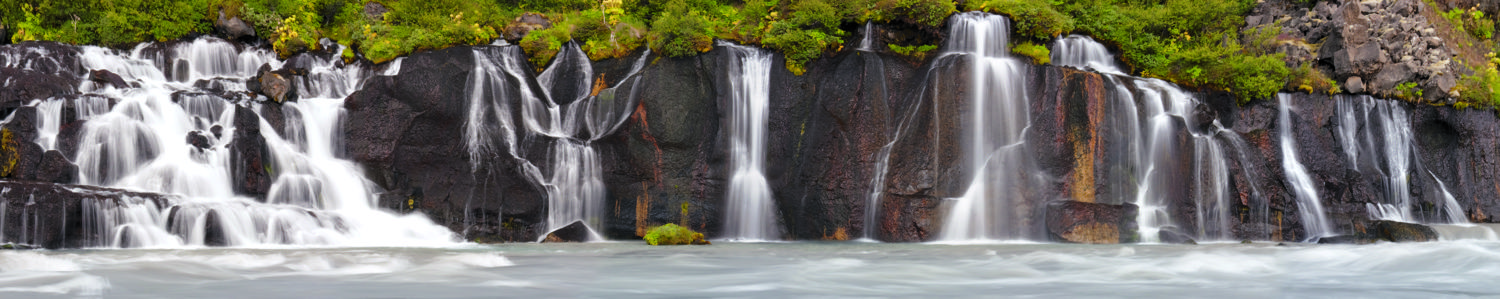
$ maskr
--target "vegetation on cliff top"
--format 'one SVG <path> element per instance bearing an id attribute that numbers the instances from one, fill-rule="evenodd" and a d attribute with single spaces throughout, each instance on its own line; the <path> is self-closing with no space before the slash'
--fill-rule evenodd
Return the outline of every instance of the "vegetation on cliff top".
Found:
<path id="1" fill-rule="evenodd" d="M 45 40 L 124 47 L 145 40 L 163 41 L 211 31 L 219 12 L 245 20 L 282 55 L 318 48 L 317 39 L 329 38 L 378 63 L 416 51 L 486 43 L 502 37 L 527 12 L 544 15 L 551 27 L 540 26 L 515 42 L 527 52 L 533 65 L 543 67 L 569 41 L 576 41 L 592 59 L 622 57 L 643 46 L 670 57 L 691 56 L 711 49 L 715 38 L 760 46 L 782 53 L 790 70 L 800 75 L 806 63 L 842 49 L 846 40 L 858 37 L 845 30 L 870 21 L 927 34 L 935 43 L 942 23 L 960 8 L 950 0 L 357 0 L 20 0 L 18 5 L 0 5 L 0 14 L 14 41 Z M 1043 46 L 1062 33 L 1088 34 L 1118 50 L 1137 75 L 1160 78 L 1188 86 L 1228 90 L 1246 99 L 1268 97 L 1285 87 L 1316 86 L 1291 82 L 1298 73 L 1285 66 L 1280 57 L 1239 43 L 1245 14 L 1254 6 L 1254 0 L 965 0 L 963 10 L 978 10 L 1012 16 L 1018 51 L 1040 63 L 1049 55 Z M 885 45 L 908 56 L 922 56 L 933 50 L 933 45 Z M 371 3 L 388 11 L 366 9 Z"/>

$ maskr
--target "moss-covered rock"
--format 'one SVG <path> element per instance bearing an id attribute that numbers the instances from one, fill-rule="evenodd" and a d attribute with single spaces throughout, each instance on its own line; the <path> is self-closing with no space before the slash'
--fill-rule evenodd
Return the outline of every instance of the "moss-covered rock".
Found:
<path id="1" fill-rule="evenodd" d="M 647 233 L 644 238 L 649 245 L 708 245 L 711 243 L 704 239 L 703 234 L 694 231 L 690 229 L 673 224 L 667 224 L 650 229 Z"/>

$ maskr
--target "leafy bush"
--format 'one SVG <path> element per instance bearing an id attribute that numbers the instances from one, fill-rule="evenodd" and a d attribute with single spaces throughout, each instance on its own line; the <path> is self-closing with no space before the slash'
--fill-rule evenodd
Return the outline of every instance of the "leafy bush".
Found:
<path id="1" fill-rule="evenodd" d="M 670 57 L 680 57 L 693 55 L 711 50 L 713 41 L 713 33 L 701 10 L 690 10 L 684 0 L 671 0 L 665 10 L 651 25 L 652 30 L 649 39 L 650 48 L 654 51 Z"/>
<path id="2" fill-rule="evenodd" d="M 644 237 L 645 241 L 650 245 L 706 245 L 710 243 L 705 240 L 702 234 L 674 224 L 667 224 L 649 229 Z"/>
<path id="3" fill-rule="evenodd" d="M 1441 15 L 1451 23 L 1454 28 L 1461 29 L 1477 39 L 1489 39 L 1493 37 L 1495 29 L 1494 21 L 1486 17 L 1484 13 L 1476 7 L 1472 7 L 1466 10 L 1455 8 L 1447 12 L 1442 12 Z"/>
<path id="4" fill-rule="evenodd" d="M 881 0 L 873 5 L 872 16 L 865 19 L 886 22 L 899 22 L 921 26 L 934 27 L 941 26 L 948 16 L 957 12 L 954 2 L 949 0 Z"/>

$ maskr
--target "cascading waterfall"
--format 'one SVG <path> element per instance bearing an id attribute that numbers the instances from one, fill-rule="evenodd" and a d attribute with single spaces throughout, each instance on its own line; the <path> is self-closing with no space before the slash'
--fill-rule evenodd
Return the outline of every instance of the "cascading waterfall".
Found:
<path id="1" fill-rule="evenodd" d="M 1025 163 L 1031 150 L 1024 142 L 1024 132 L 1030 124 L 1029 109 L 1023 72 L 1024 64 L 1010 57 L 1008 46 L 1009 20 L 1002 16 L 980 13 L 961 13 L 950 18 L 951 32 L 944 59 L 966 59 L 970 62 L 972 95 L 969 101 L 972 114 L 967 116 L 972 122 L 968 127 L 965 159 L 975 170 L 970 184 L 963 196 L 950 199 L 950 209 L 937 239 L 942 242 L 958 242 L 1018 239 L 1024 237 L 1012 206 L 1019 201 L 1028 176 L 1033 173 Z"/>
<path id="2" fill-rule="evenodd" d="M 875 50 L 873 48 L 875 40 L 874 33 L 874 26 L 872 22 L 867 22 L 864 26 L 861 41 L 857 49 L 856 50 L 870 52 Z"/>
<path id="3" fill-rule="evenodd" d="M 1421 221 L 1412 213 L 1411 182 L 1413 175 L 1420 175 L 1424 172 L 1437 183 L 1444 211 L 1450 223 L 1468 223 L 1458 203 L 1448 191 L 1445 184 L 1429 171 L 1419 171 L 1414 134 L 1410 122 L 1410 115 L 1400 103 L 1393 101 L 1379 100 L 1369 96 L 1337 96 L 1336 101 L 1338 133 L 1337 138 L 1348 160 L 1357 170 L 1374 172 L 1366 174 L 1384 178 L 1385 194 L 1383 201 L 1366 204 L 1371 218 L 1415 223 Z"/>
<path id="4" fill-rule="evenodd" d="M 603 222 L 605 188 L 603 177 L 603 166 L 591 143 L 616 131 L 627 119 L 636 102 L 634 85 L 638 83 L 638 74 L 650 52 L 645 53 L 633 66 L 627 77 L 613 88 L 600 88 L 597 94 L 555 95 L 548 92 L 555 87 L 570 87 L 574 90 L 592 91 L 592 67 L 578 45 L 570 43 L 535 81 L 527 80 L 525 58 L 519 47 L 504 45 L 474 48 L 475 67 L 467 86 L 469 108 L 464 135 L 474 171 L 479 171 L 490 157 L 508 157 L 520 165 L 530 181 L 544 187 L 547 193 L 548 205 L 547 231 L 556 230 L 579 220 L 590 228 L 592 240 L 604 240 L 596 231 Z M 527 135 L 549 140 L 551 146 L 546 157 L 527 157 L 518 147 L 521 140 L 528 140 Z M 617 94 L 618 87 L 629 85 L 629 94 Z M 555 104 L 564 96 L 577 96 L 562 105 Z M 516 108 L 520 109 L 521 124 L 514 123 Z M 550 161 L 548 165 L 536 165 L 530 161 Z"/>
<path id="5" fill-rule="evenodd" d="M 364 246 L 419 245 L 449 244 L 455 240 L 452 233 L 419 215 L 399 216 L 373 208 L 374 187 L 353 162 L 341 158 L 343 101 L 371 72 L 363 67 L 307 54 L 292 59 L 308 72 L 300 86 L 301 101 L 281 104 L 288 116 L 287 130 L 298 136 L 285 138 L 257 112 L 274 103 L 249 99 L 244 84 L 264 64 L 276 69 L 290 62 L 279 60 L 270 50 L 253 48 L 242 49 L 217 38 L 201 38 L 188 42 L 169 44 L 142 44 L 127 53 L 99 47 L 82 47 L 80 61 L 84 69 L 105 70 L 120 75 L 130 86 L 100 86 L 86 80 L 78 89 L 83 95 L 70 99 L 38 100 L 39 144 L 48 149 L 57 148 L 55 125 L 70 118 L 84 121 L 75 158 L 83 184 L 179 195 L 181 199 L 164 206 L 141 199 L 126 198 L 118 201 L 84 199 L 84 229 L 101 237 L 90 245 L 104 247 L 167 247 L 208 245 L 205 236 L 222 235 L 225 246 L 258 246 L 278 244 Z M 265 204 L 235 191 L 230 148 L 236 138 L 236 111 L 250 110 L 268 151 L 266 165 L 272 181 Z M 201 148 L 183 141 L 184 136 L 202 136 L 208 145 Z M 63 115 L 63 105 L 75 106 L 75 116 Z"/>
<path id="6" fill-rule="evenodd" d="M 1278 94 L 1279 106 L 1279 113 L 1278 124 L 1283 164 L 1288 186 L 1291 192 L 1296 198 L 1298 205 L 1299 215 L 1308 238 L 1325 237 L 1333 235 L 1334 233 L 1321 204 L 1321 200 L 1309 174 L 1299 160 L 1290 115 L 1291 106 L 1289 94 Z"/>
<path id="7" fill-rule="evenodd" d="M 724 239 L 742 241 L 766 241 L 779 239 L 780 231 L 770 188 L 763 172 L 765 161 L 767 120 L 769 115 L 769 79 L 772 53 L 761 49 L 721 42 L 720 46 L 734 58 L 728 68 L 731 94 L 729 98 L 730 111 L 728 133 L 731 143 L 731 176 L 727 195 Z"/>
<path id="8" fill-rule="evenodd" d="M 1135 187 L 1131 193 L 1127 187 L 1113 194 L 1134 195 L 1128 198 L 1100 198 L 1100 202 L 1132 202 L 1139 207 L 1137 224 L 1143 242 L 1156 242 L 1161 229 L 1179 226 L 1169 215 L 1167 198 L 1176 191 L 1185 189 L 1193 191 L 1188 194 L 1194 204 L 1196 231 L 1187 232 L 1201 239 L 1224 240 L 1232 238 L 1230 215 L 1229 159 L 1238 159 L 1244 164 L 1244 155 L 1229 156 L 1224 148 L 1225 143 L 1243 152 L 1236 133 L 1224 128 L 1215 119 L 1206 130 L 1182 125 L 1197 123 L 1193 110 L 1202 105 L 1195 97 L 1172 84 L 1156 79 L 1128 78 L 1105 47 L 1087 36 L 1072 35 L 1056 40 L 1051 60 L 1056 64 L 1101 73 L 1113 87 L 1118 112 L 1110 114 L 1114 126 L 1126 141 L 1124 168 L 1130 170 L 1130 176 L 1118 179 L 1117 185 Z M 1177 144 L 1177 137 L 1184 132 L 1191 137 L 1191 154 Z M 1169 170 L 1179 169 L 1180 163 L 1191 163 L 1192 173 L 1178 173 Z M 1134 84 L 1126 84 L 1127 79 Z"/>
<path id="9" fill-rule="evenodd" d="M 1090 70 L 1105 74 L 1126 75 L 1116 64 L 1114 57 L 1106 47 L 1089 37 L 1078 35 L 1069 35 L 1057 40 L 1054 45 L 1051 56 L 1052 63 L 1062 66 L 1069 66 L 1085 70 Z"/>

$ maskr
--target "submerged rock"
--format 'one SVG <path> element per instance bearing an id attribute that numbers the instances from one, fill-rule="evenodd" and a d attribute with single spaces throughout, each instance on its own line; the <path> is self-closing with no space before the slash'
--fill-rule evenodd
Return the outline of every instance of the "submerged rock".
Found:
<path id="1" fill-rule="evenodd" d="M 1056 201 L 1047 204 L 1047 231 L 1049 239 L 1056 242 L 1098 244 L 1134 243 L 1138 241 L 1138 234 L 1135 220 L 1138 208 L 1132 204 L 1113 205 L 1072 201 Z"/>
<path id="2" fill-rule="evenodd" d="M 1367 233 L 1372 237 L 1391 242 L 1423 242 L 1438 241 L 1439 237 L 1436 231 L 1430 227 L 1425 225 L 1385 220 L 1378 220 L 1373 222 Z"/>
<path id="3" fill-rule="evenodd" d="M 558 243 L 581 242 L 588 242 L 591 238 L 591 233 L 587 225 L 580 221 L 575 221 L 564 227 L 553 231 L 547 234 L 546 238 L 543 239 L 542 243 Z"/>

